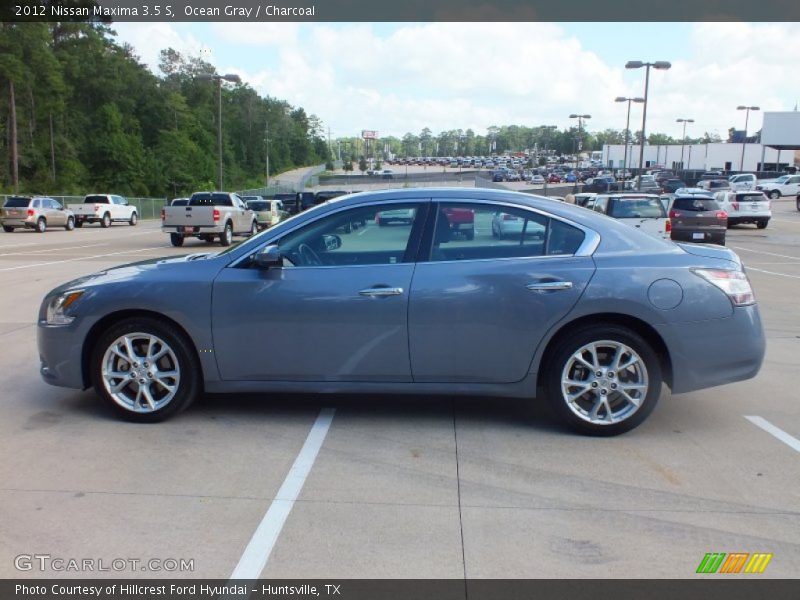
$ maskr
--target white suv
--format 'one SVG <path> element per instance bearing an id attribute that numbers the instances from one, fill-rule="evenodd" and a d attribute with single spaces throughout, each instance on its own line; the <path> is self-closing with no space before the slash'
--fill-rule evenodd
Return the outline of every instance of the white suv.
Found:
<path id="1" fill-rule="evenodd" d="M 728 180 L 732 190 L 736 191 L 753 190 L 757 183 L 756 175 L 745 173 L 731 176 Z"/>
<path id="2" fill-rule="evenodd" d="M 671 223 L 665 208 L 657 195 L 638 193 L 624 193 L 622 194 L 598 194 L 595 198 L 591 209 L 617 219 L 621 222 L 645 232 L 659 239 L 671 239 Z"/>
<path id="3" fill-rule="evenodd" d="M 764 181 L 757 184 L 756 189 L 761 191 L 771 199 L 777 199 L 783 196 L 793 196 L 800 193 L 800 173 L 793 175 L 785 175 L 771 181 Z"/>
<path id="4" fill-rule="evenodd" d="M 728 191 L 717 192 L 714 196 L 720 206 L 728 215 L 728 226 L 745 223 L 754 223 L 760 229 L 766 228 L 772 215 L 769 201 L 762 191 L 755 190 L 742 192 Z"/>

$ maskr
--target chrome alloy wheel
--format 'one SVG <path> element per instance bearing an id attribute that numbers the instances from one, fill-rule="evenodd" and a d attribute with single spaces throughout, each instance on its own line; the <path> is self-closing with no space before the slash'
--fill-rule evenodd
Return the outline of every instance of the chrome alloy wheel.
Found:
<path id="1" fill-rule="evenodd" d="M 105 389 L 113 400 L 124 409 L 139 413 L 147 413 L 157 411 L 167 405 L 174 397 L 178 390 L 180 382 L 180 367 L 175 353 L 166 342 L 157 336 L 146 333 L 135 332 L 124 335 L 115 340 L 107 349 L 102 359 L 102 381 Z"/>
<path id="2" fill-rule="evenodd" d="M 572 412 L 584 421 L 598 425 L 608 425 L 626 420 L 636 412 L 645 400 L 649 386 L 648 373 L 644 362 L 637 352 L 630 347 L 620 342 L 611 340 L 602 340 L 589 343 L 578 349 L 567 361 L 561 375 L 561 387 L 563 399 Z"/>

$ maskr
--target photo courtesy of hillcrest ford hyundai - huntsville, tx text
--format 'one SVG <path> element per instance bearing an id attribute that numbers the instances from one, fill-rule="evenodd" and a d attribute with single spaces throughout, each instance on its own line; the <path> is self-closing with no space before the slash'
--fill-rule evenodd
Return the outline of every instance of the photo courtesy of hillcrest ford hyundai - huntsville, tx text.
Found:
<path id="1" fill-rule="evenodd" d="M 720 246 L 673 242 L 592 210 L 530 194 L 477 188 L 420 188 L 356 193 L 325 202 L 260 232 L 251 212 L 241 224 L 209 222 L 225 246 L 238 230 L 250 236 L 238 245 L 176 257 L 148 260 L 104 270 L 63 284 L 46 295 L 38 314 L 38 345 L 43 380 L 53 385 L 81 389 L 92 387 L 121 417 L 140 422 L 159 421 L 178 414 L 204 392 L 288 392 L 483 395 L 547 400 L 566 425 L 583 434 L 616 435 L 638 426 L 654 409 L 664 384 L 676 394 L 748 379 L 757 375 L 765 355 L 765 339 L 756 299 L 737 253 Z M 168 208 L 177 220 L 187 206 Z"/>

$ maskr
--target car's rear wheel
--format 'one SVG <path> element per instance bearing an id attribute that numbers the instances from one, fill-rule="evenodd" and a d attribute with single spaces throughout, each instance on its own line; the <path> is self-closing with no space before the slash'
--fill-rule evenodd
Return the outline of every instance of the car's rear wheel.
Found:
<path id="1" fill-rule="evenodd" d="M 779 199 L 781 196 L 781 192 L 778 190 L 774 190 L 769 193 L 769 198 L 775 200 L 775 199 Z"/>
<path id="2" fill-rule="evenodd" d="M 190 342 L 186 337 L 160 321 L 142 317 L 134 317 L 123 321 L 111 327 L 98 341 L 92 353 L 90 370 L 95 390 L 122 418 L 139 422 L 156 422 L 169 418 L 187 407 L 201 392 L 200 364 Z"/>
<path id="3" fill-rule="evenodd" d="M 5 226 L 4 224 L 3 228 L 4 232 L 8 233 L 12 233 L 13 232 L 15 228 L 10 226 Z"/>
<path id="4" fill-rule="evenodd" d="M 617 325 L 596 325 L 573 332 L 558 342 L 545 367 L 544 384 L 546 395 L 557 415 L 570 427 L 581 434 L 600 436 L 618 435 L 634 428 L 643 422 L 655 407 L 661 391 L 662 377 L 659 359 L 649 344 L 639 335 L 633 331 Z"/>
<path id="5" fill-rule="evenodd" d="M 796 207 L 799 212 L 800 210 L 800 196 L 798 196 L 798 198 L 796 200 Z"/>
<path id="6" fill-rule="evenodd" d="M 768 220 L 758 220 L 756 224 L 758 229 L 764 229 L 766 228 L 768 224 Z"/>
<path id="7" fill-rule="evenodd" d="M 36 227 L 36 231 L 39 233 L 43 233 L 46 231 L 47 227 L 46 221 L 44 217 L 40 217 L 37 221 Z"/>
<path id="8" fill-rule="evenodd" d="M 220 234 L 220 246 L 229 246 L 232 242 L 233 232 L 231 222 L 227 222 L 225 226 L 222 234 Z"/>
<path id="9" fill-rule="evenodd" d="M 109 213 L 105 213 L 102 218 L 101 221 L 101 227 L 106 228 L 110 227 L 111 223 L 111 218 Z"/>
<path id="10" fill-rule="evenodd" d="M 255 236 L 258 232 L 258 225 L 256 221 L 253 221 L 251 225 L 250 232 L 250 237 L 251 237 Z"/>
<path id="11" fill-rule="evenodd" d="M 138 216 L 136 212 L 133 212 L 130 217 L 129 224 L 131 226 L 136 226 L 138 221 Z"/>
<path id="12" fill-rule="evenodd" d="M 75 226 L 75 222 L 73 218 L 74 217 L 69 217 L 67 220 L 65 227 L 66 231 L 71 231 L 73 230 Z"/>
<path id="13" fill-rule="evenodd" d="M 178 247 L 183 246 L 184 242 L 184 236 L 176 233 L 170 233 L 170 241 L 173 246 Z"/>
<path id="14" fill-rule="evenodd" d="M 79 220 L 78 219 L 75 223 L 75 227 L 80 228 L 83 226 L 83 221 Z"/>

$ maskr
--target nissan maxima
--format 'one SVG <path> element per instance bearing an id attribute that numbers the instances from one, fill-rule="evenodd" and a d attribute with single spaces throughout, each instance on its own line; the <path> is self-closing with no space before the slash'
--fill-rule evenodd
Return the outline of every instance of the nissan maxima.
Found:
<path id="1" fill-rule="evenodd" d="M 679 244 L 655 238 L 604 215 L 534 195 L 487 189 L 417 189 L 357 193 L 328 201 L 223 251 L 144 261 L 113 268 L 66 283 L 47 294 L 39 311 L 38 340 L 42 377 L 48 384 L 79 389 L 91 388 L 122 417 L 139 422 L 159 421 L 177 414 L 203 393 L 365 393 L 474 395 L 547 400 L 566 425 L 583 434 L 616 435 L 638 426 L 653 410 L 665 384 L 674 395 L 755 377 L 762 363 L 766 344 L 758 307 L 740 259 L 732 250 L 704 244 Z M 474 236 L 455 236 L 447 215 L 455 210 L 473 213 Z M 493 218 L 509 214 L 519 226 L 500 237 L 493 235 Z M 380 227 L 381 215 L 401 213 L 409 217 L 391 227 Z M 353 221 L 366 223 L 358 232 L 342 233 Z"/>

